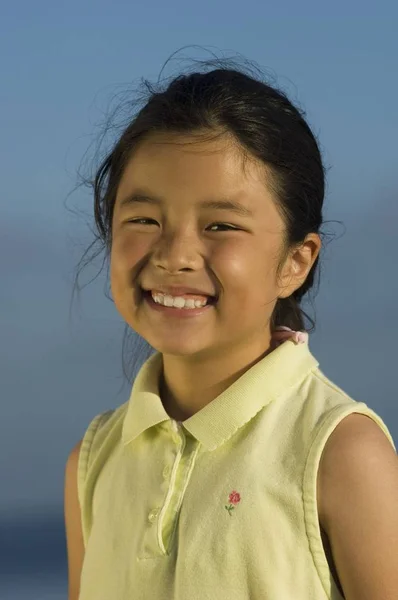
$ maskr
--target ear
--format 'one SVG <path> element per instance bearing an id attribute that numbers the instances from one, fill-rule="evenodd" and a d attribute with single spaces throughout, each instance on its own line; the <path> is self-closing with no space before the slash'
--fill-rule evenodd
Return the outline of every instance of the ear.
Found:
<path id="1" fill-rule="evenodd" d="M 319 235 L 315 233 L 311 233 L 306 236 L 304 241 L 289 250 L 280 269 L 278 280 L 279 289 L 278 298 L 287 298 L 303 285 L 315 261 L 319 254 L 322 244 Z"/>

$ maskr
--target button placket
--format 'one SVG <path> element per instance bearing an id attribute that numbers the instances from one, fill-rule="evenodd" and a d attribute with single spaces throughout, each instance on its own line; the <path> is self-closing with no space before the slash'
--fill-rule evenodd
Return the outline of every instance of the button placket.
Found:
<path id="1" fill-rule="evenodd" d="M 156 508 L 152 510 L 151 511 L 148 515 L 148 520 L 151 524 L 155 522 L 159 513 L 160 512 L 158 508 Z"/>
<path id="2" fill-rule="evenodd" d="M 200 445 L 190 435 L 186 436 L 182 424 L 176 427 L 172 425 L 171 431 L 169 425 L 167 434 L 167 452 L 163 454 L 163 461 L 158 472 L 159 482 L 159 495 L 153 496 L 151 504 L 147 505 L 147 525 L 140 559 L 145 559 L 166 556 L 171 552 L 175 538 L 179 520 L 179 514 L 185 493 Z"/>
<path id="3" fill-rule="evenodd" d="M 163 475 L 164 479 L 168 479 L 169 475 L 171 475 L 168 492 L 164 503 L 159 515 L 159 545 L 163 553 L 166 554 L 165 540 L 163 538 L 164 521 L 166 517 L 166 513 L 170 510 L 170 506 L 173 502 L 173 497 L 176 492 L 175 486 L 176 484 L 177 471 L 180 466 L 186 444 L 186 439 L 182 430 L 177 423 L 173 423 L 174 432 L 171 437 L 174 442 L 177 446 L 178 450 L 173 468 L 172 470 L 167 464 L 163 469 Z"/>
<path id="4" fill-rule="evenodd" d="M 160 463 L 160 468 L 158 472 L 159 484 L 157 493 L 153 494 L 150 502 L 147 506 L 146 515 L 146 526 L 139 559 L 145 559 L 166 556 L 178 519 L 176 508 L 181 502 L 181 489 L 179 489 L 185 478 L 186 469 L 184 455 L 186 440 L 183 426 L 176 423 L 169 422 L 164 433 L 165 442 L 167 438 L 167 453 L 163 453 L 163 459 Z"/>

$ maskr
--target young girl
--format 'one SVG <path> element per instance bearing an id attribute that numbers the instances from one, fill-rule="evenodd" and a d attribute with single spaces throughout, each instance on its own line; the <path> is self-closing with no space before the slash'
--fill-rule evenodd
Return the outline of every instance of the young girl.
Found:
<path id="1" fill-rule="evenodd" d="M 324 170 L 316 141 L 303 116 L 282 93 L 245 72 L 218 64 L 216 68 L 178 76 L 164 89 L 151 92 L 146 104 L 134 117 L 98 171 L 95 181 L 95 219 L 109 259 L 113 301 L 126 323 L 156 350 L 137 374 L 129 399 L 120 407 L 96 416 L 68 458 L 65 479 L 65 516 L 69 572 L 69 600 L 390 600 L 398 598 L 398 465 L 395 444 L 383 420 L 364 403 L 352 399 L 324 375 L 309 348 L 300 302 L 312 285 L 321 247 Z"/>

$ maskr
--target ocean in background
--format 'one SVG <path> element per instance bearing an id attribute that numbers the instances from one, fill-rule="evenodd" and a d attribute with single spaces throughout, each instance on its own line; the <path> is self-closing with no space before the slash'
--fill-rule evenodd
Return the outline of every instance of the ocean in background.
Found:
<path id="1" fill-rule="evenodd" d="M 0 517 L 0 600 L 67 600 L 67 557 L 63 513 L 62 509 L 46 514 L 4 517 Z"/>

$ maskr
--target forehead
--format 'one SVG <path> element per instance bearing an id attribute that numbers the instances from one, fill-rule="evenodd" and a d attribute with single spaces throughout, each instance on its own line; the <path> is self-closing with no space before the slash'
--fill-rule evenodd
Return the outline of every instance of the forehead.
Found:
<path id="1" fill-rule="evenodd" d="M 144 166 L 159 166 L 166 162 L 182 162 L 194 164 L 199 167 L 203 164 L 211 164 L 219 168 L 236 167 L 238 162 L 242 165 L 242 150 L 231 136 L 201 133 L 193 134 L 183 134 L 160 132 L 150 134 L 139 142 L 130 160 L 130 164 Z"/>
<path id="2" fill-rule="evenodd" d="M 138 145 L 127 164 L 118 189 L 118 197 L 129 192 L 132 186 L 140 187 L 144 186 L 161 187 L 163 192 L 167 194 L 167 187 L 183 190 L 197 190 L 199 194 L 207 189 L 213 194 L 218 191 L 224 195 L 231 193 L 252 193 L 265 195 L 268 191 L 266 166 L 253 158 L 246 158 L 236 143 L 229 138 L 221 137 L 214 139 L 207 139 L 202 136 L 186 136 L 174 134 L 153 134 Z"/>

